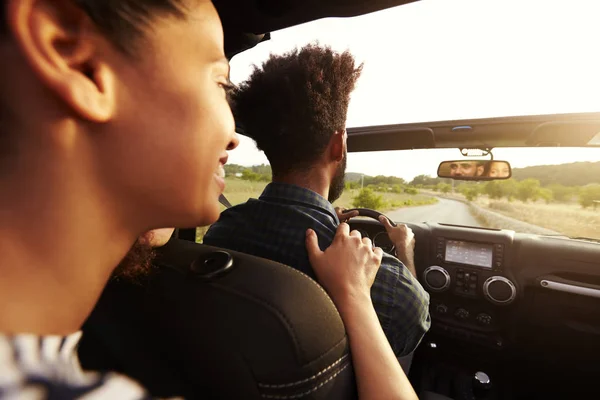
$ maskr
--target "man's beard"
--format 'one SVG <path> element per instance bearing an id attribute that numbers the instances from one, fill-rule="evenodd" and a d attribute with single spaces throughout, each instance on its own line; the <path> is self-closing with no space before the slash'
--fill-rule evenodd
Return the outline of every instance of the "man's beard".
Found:
<path id="1" fill-rule="evenodd" d="M 332 180 L 329 188 L 329 192 L 328 199 L 331 204 L 338 199 L 342 194 L 345 187 L 345 175 L 346 167 L 347 153 L 345 153 L 339 165 L 335 175 Z"/>
<path id="2" fill-rule="evenodd" d="M 152 268 L 152 263 L 156 255 L 156 254 L 147 237 L 143 237 L 138 238 L 127 254 L 115 269 L 112 276 L 112 279 L 134 281 L 148 275 Z"/>

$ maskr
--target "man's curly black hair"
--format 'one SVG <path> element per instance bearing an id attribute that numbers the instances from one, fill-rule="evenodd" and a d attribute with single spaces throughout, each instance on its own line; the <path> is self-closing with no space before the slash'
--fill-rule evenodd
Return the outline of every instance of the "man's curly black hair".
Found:
<path id="1" fill-rule="evenodd" d="M 232 108 L 237 122 L 242 126 L 244 134 L 255 140 L 258 148 L 264 151 L 271 165 L 274 176 L 309 167 L 312 163 L 322 155 L 334 133 L 345 130 L 347 113 L 351 93 L 362 70 L 362 64 L 357 66 L 354 57 L 347 51 L 339 54 L 330 48 L 313 43 L 300 49 L 296 49 L 283 55 L 272 55 L 260 68 L 256 67 L 248 80 L 242 83 L 231 96 Z"/>

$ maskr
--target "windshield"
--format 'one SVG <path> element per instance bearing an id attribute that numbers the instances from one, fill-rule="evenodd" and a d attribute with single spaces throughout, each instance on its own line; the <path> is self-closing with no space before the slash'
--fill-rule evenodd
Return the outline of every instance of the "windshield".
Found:
<path id="1" fill-rule="evenodd" d="M 572 237 L 588 237 L 600 240 L 600 148 L 501 148 L 493 150 L 495 158 L 511 162 L 513 175 L 511 179 L 485 182 L 468 182 L 437 178 L 436 173 L 439 163 L 445 160 L 461 159 L 459 149 L 435 149 L 406 151 L 388 151 L 373 153 L 349 153 L 348 158 L 348 172 L 345 192 L 338 202 L 341 207 L 372 206 L 386 212 L 393 220 L 405 222 L 433 222 L 480 227 L 514 230 L 518 232 L 551 235 L 561 234 Z"/>
<path id="2" fill-rule="evenodd" d="M 509 161 L 512 167 L 512 178 L 507 180 L 468 182 L 438 178 L 436 172 L 440 162 L 462 158 L 459 149 L 430 149 L 352 153 L 348 153 L 345 189 L 342 195 L 333 205 L 345 208 L 364 207 L 380 210 L 395 221 L 413 223 L 430 222 L 510 230 L 523 233 L 583 237 L 600 240 L 600 147 L 590 148 L 494 148 L 494 158 Z M 271 179 L 271 167 L 266 162 L 259 165 L 244 166 L 237 164 L 225 165 L 227 185 L 224 193 L 232 204 L 239 204 L 250 198 L 257 198 Z M 252 141 L 242 137 L 241 151 L 256 152 Z"/>
<path id="3" fill-rule="evenodd" d="M 549 2 L 545 0 L 454 0 L 424 0 L 354 18 L 323 19 L 272 33 L 271 39 L 234 57 L 231 62 L 231 79 L 236 85 L 248 78 L 254 65 L 260 65 L 272 53 L 279 54 L 315 41 L 339 51 L 349 49 L 364 68 L 351 99 L 347 127 L 492 117 L 600 111 L 597 95 L 600 91 L 600 57 L 596 57 L 597 39 L 600 35 L 595 2 L 580 0 Z M 439 162 L 462 158 L 458 149 L 352 153 L 348 155 L 347 189 L 335 205 L 352 207 L 362 186 L 382 201 L 373 203 L 398 221 L 415 222 L 437 222 L 511 229 L 516 231 L 600 238 L 600 195 L 597 188 L 600 183 L 600 149 L 496 149 L 494 158 L 509 161 L 515 169 L 514 178 L 507 181 L 464 183 L 434 178 Z M 230 153 L 225 193 L 233 205 L 258 196 L 271 177 L 267 160 L 250 139 L 242 137 L 240 146 Z M 588 164 L 563 165 L 557 171 L 549 165 L 595 162 L 593 168 Z M 375 179 L 378 175 L 387 176 L 386 181 Z"/>

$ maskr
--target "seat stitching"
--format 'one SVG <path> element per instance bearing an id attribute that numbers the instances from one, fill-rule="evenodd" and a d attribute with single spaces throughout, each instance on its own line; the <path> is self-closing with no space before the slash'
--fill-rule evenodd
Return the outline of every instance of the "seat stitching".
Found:
<path id="1" fill-rule="evenodd" d="M 316 391 L 332 380 L 338 375 L 342 372 L 348 367 L 349 363 L 348 363 L 342 367 L 334 374 L 326 380 L 321 383 L 317 386 L 305 392 L 294 395 L 272 395 L 264 394 L 260 395 L 264 398 L 275 399 L 294 399 L 303 397 L 308 395 Z"/>
<path id="2" fill-rule="evenodd" d="M 346 354 L 336 361 L 321 371 L 310 377 L 296 382 L 285 384 L 279 384 L 275 385 L 258 383 L 258 386 L 262 388 L 285 388 L 302 384 L 308 382 L 317 378 L 336 366 L 336 365 L 340 363 L 349 356 Z"/>

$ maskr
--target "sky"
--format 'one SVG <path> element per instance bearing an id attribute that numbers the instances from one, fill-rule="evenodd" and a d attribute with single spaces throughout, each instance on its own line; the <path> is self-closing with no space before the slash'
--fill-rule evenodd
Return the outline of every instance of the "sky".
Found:
<path id="1" fill-rule="evenodd" d="M 417 2 L 353 18 L 329 18 L 274 32 L 270 40 L 234 57 L 231 62 L 231 80 L 238 84 L 249 76 L 254 65 L 259 65 L 272 53 L 279 54 L 315 41 L 339 51 L 350 50 L 357 60 L 364 63 L 363 72 L 352 95 L 348 114 L 347 127 L 489 117 L 578 112 L 600 112 L 600 58 L 597 54 L 600 35 L 600 2 L 589 0 L 422 0 Z M 386 152 L 352 153 L 348 155 L 348 171 L 376 175 L 395 175 L 409 180 L 420 174 L 435 175 L 439 161 L 462 158 L 458 149 L 439 149 Z M 600 161 L 600 148 L 592 149 L 495 149 L 495 159 L 506 159 L 515 167 L 583 161 Z M 266 157 L 258 151 L 250 139 L 242 137 L 240 147 L 230 153 L 230 163 L 249 165 L 267 163 Z"/>

